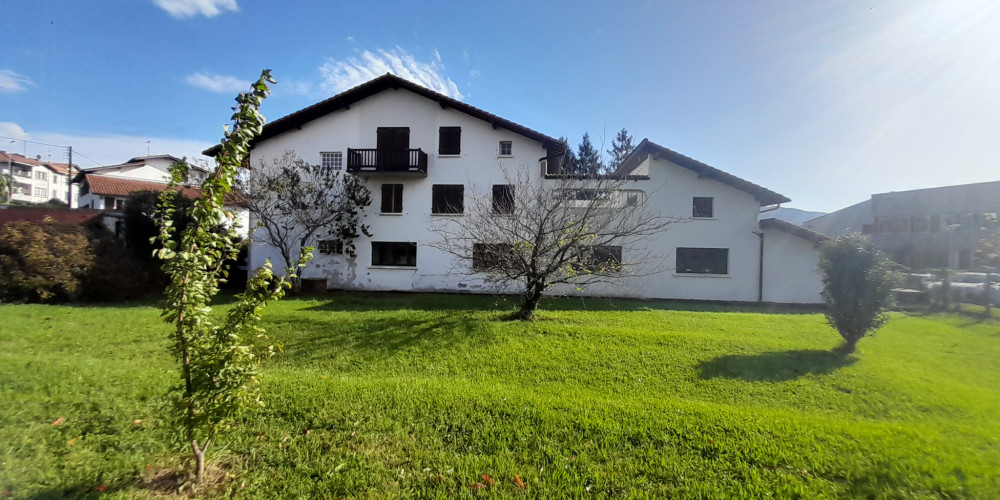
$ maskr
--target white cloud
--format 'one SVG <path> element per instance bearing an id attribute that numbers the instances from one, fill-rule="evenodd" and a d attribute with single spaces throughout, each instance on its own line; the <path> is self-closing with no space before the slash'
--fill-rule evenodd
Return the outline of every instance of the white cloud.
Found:
<path id="1" fill-rule="evenodd" d="M 454 81 L 444 75 L 444 67 L 439 53 L 435 50 L 432 62 L 420 62 L 400 47 L 390 50 L 365 51 L 357 58 L 351 58 L 345 61 L 328 59 L 319 69 L 324 78 L 323 89 L 328 92 L 340 92 L 385 74 L 390 73 L 432 90 L 457 99 L 463 99 L 462 95 Z"/>
<path id="2" fill-rule="evenodd" d="M 355 38 L 352 36 L 347 36 L 345 40 L 351 43 L 353 43 L 355 42 Z"/>
<path id="3" fill-rule="evenodd" d="M 13 93 L 27 90 L 27 88 L 35 85 L 32 80 L 11 70 L 0 70 L 0 92 Z"/>
<path id="4" fill-rule="evenodd" d="M 239 10 L 236 0 L 153 0 L 156 5 L 169 13 L 172 17 L 179 18 L 193 17 L 199 15 L 211 18 L 220 14 L 225 10 L 234 12 L 238 12 Z"/>
<path id="5" fill-rule="evenodd" d="M 85 136 L 46 131 L 27 133 L 17 123 L 7 122 L 0 122 L 0 136 L 26 139 L 35 143 L 17 141 L 12 143 L 7 139 L 0 140 L 0 149 L 19 153 L 26 153 L 30 158 L 39 155 L 44 159 L 62 162 L 66 162 L 66 150 L 62 146 L 72 146 L 74 153 L 74 163 L 84 168 L 121 163 L 131 158 L 147 154 L 147 140 L 150 154 L 168 154 L 179 157 L 187 157 L 189 161 L 201 162 L 210 160 L 200 153 L 214 144 L 203 141 L 179 138 L 135 136 L 111 134 L 89 135 Z M 48 146 L 34 143 L 54 144 L 59 146 Z"/>
<path id="6" fill-rule="evenodd" d="M 30 139 L 30 137 L 18 124 L 11 122 L 0 122 L 0 137 L 15 139 Z M 11 139 L 4 139 L 5 143 Z M 9 149 L 5 147 L 4 149 Z"/>
<path id="7" fill-rule="evenodd" d="M 479 77 L 481 75 L 481 71 L 477 69 L 472 69 L 474 70 L 470 70 L 470 77 L 475 78 Z"/>
<path id="8" fill-rule="evenodd" d="M 224 75 L 212 75 L 201 73 L 194 73 L 185 78 L 186 82 L 191 85 L 209 91 L 219 93 L 233 93 L 243 91 L 249 88 L 250 82 L 239 79 L 235 77 Z"/>

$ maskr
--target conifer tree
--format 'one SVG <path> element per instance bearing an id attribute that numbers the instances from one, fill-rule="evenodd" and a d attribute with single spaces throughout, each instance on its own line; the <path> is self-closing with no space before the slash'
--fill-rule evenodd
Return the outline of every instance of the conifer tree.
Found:
<path id="1" fill-rule="evenodd" d="M 590 139 L 589 133 L 584 133 L 583 137 L 578 147 L 577 154 L 577 167 L 574 173 L 580 175 L 594 176 L 603 171 L 603 162 L 599 150 L 594 147 Z"/>
<path id="2" fill-rule="evenodd" d="M 634 138 L 629 134 L 625 128 L 622 128 L 617 134 L 613 140 L 611 149 L 607 150 L 609 161 L 607 168 L 609 173 L 615 171 L 622 163 L 627 156 L 634 150 L 635 146 L 633 142 Z"/>

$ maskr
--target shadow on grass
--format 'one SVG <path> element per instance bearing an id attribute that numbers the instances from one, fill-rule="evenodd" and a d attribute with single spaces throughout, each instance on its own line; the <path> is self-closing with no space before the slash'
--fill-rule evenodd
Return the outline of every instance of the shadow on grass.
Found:
<path id="1" fill-rule="evenodd" d="M 312 310 L 341 311 L 360 311 L 406 309 L 432 311 L 456 309 L 469 310 L 495 310 L 509 313 L 515 311 L 520 304 L 520 297 L 515 295 L 465 294 L 457 293 L 334 291 L 325 293 L 290 297 L 286 300 L 303 300 L 322 301 L 322 304 L 306 308 Z M 787 305 L 684 300 L 662 300 L 622 298 L 584 297 L 566 297 L 560 298 L 546 297 L 539 304 L 539 312 L 550 311 L 633 311 L 666 310 L 705 312 L 741 312 L 795 314 L 813 314 L 822 311 L 822 307 L 814 305 Z"/>
<path id="2" fill-rule="evenodd" d="M 747 355 L 728 355 L 701 362 L 698 366 L 699 379 L 716 378 L 740 379 L 750 381 L 777 382 L 791 380 L 810 374 L 829 374 L 845 366 L 849 366 L 858 361 L 856 357 L 825 350 L 794 350 Z"/>
<path id="3" fill-rule="evenodd" d="M 346 353 L 355 356 L 379 358 L 404 350 L 426 351 L 428 356 L 433 356 L 440 351 L 493 343 L 496 335 L 489 322 L 480 316 L 473 316 L 460 311 L 416 312 L 409 310 L 374 317 L 367 315 L 349 319 L 333 325 L 329 321 L 306 318 L 296 318 L 294 324 L 295 336 L 286 339 L 281 357 L 288 361 L 333 360 Z M 503 314 L 497 314 L 494 319 L 502 320 Z"/>

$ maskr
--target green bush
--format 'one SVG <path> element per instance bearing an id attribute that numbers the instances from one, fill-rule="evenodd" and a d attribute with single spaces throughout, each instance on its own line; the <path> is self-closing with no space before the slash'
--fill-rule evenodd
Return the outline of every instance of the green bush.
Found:
<path id="1" fill-rule="evenodd" d="M 822 294 L 827 306 L 826 317 L 830 325 L 838 331 L 845 342 L 842 348 L 845 352 L 853 352 L 858 341 L 870 332 L 879 329 L 888 319 L 886 312 L 891 305 L 891 290 L 894 280 L 888 258 L 874 247 L 866 237 L 856 233 L 850 233 L 828 241 L 821 246 L 819 267 L 823 275 L 824 290 Z"/>
<path id="2" fill-rule="evenodd" d="M 59 223 L 47 219 L 41 223 L 21 221 L 11 222 L 0 227 L 0 297 L 3 301 L 60 302 L 71 300 L 77 297 L 81 281 L 95 261 L 88 229 L 80 225 Z"/>

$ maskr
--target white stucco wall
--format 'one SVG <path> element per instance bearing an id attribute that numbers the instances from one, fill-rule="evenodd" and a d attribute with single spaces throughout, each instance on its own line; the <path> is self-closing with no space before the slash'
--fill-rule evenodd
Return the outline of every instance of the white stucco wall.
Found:
<path id="1" fill-rule="evenodd" d="M 308 163 L 321 164 L 321 152 L 342 151 L 346 168 L 348 148 L 376 148 L 377 127 L 410 127 L 410 148 L 421 148 L 428 156 L 428 177 L 367 177 L 373 200 L 364 219 L 375 236 L 356 239 L 357 258 L 318 254 L 302 276 L 310 278 L 327 278 L 328 287 L 350 289 L 488 292 L 479 280 L 462 272 L 467 265 L 428 245 L 438 237 L 428 227 L 450 216 L 430 214 L 433 184 L 464 184 L 467 206 L 473 193 L 489 195 L 494 184 L 507 184 L 507 176 L 526 175 L 534 182 L 557 182 L 542 179 L 538 162 L 546 153 L 540 143 L 482 121 L 401 89 L 388 90 L 276 136 L 255 144 L 250 161 L 268 163 L 291 150 Z M 649 270 L 660 271 L 653 274 L 640 273 L 622 285 L 587 289 L 584 293 L 598 295 L 753 302 L 758 299 L 760 239 L 756 234 L 760 205 L 753 195 L 658 158 L 649 157 L 635 171 L 650 178 L 631 181 L 623 188 L 643 190 L 649 203 L 662 214 L 684 220 L 646 240 L 644 247 L 623 250 L 623 258 L 648 253 L 652 258 Z M 727 275 L 695 275 L 674 272 L 677 247 L 726 248 L 730 252 Z M 417 242 L 417 266 L 413 268 L 371 266 L 371 241 Z M 403 214 L 380 214 L 381 183 L 403 184 Z M 444 157 L 438 155 L 438 133 L 441 126 L 461 126 L 461 155 Z M 255 269 L 269 259 L 279 271 L 284 265 L 279 253 L 261 240 L 258 233 L 250 252 L 250 266 Z M 764 299 L 777 302 L 801 302 L 805 294 L 783 285 L 778 276 L 765 275 L 765 293 L 774 288 L 775 294 Z M 816 252 L 793 242 L 782 245 L 780 234 L 774 238 L 777 261 L 809 260 Z M 713 197 L 713 218 L 692 219 L 693 197 Z M 499 141 L 513 141 L 513 156 L 498 158 Z M 812 292 L 813 280 L 802 287 Z"/>
<path id="2" fill-rule="evenodd" d="M 428 154 L 427 177 L 369 177 L 367 184 L 372 193 L 373 203 L 367 210 L 364 222 L 371 226 L 372 238 L 362 237 L 356 240 L 357 258 L 319 254 L 303 273 L 303 277 L 328 277 L 328 286 L 337 288 L 383 290 L 483 290 L 477 280 L 453 271 L 456 265 L 451 257 L 427 245 L 437 238 L 428 228 L 432 221 L 455 216 L 431 214 L 432 185 L 437 184 L 464 184 L 467 203 L 472 192 L 490 194 L 493 184 L 505 184 L 505 171 L 514 176 L 521 169 L 537 180 L 541 178 L 537 160 L 547 154 L 540 143 L 502 128 L 494 129 L 490 124 L 453 109 L 443 109 L 435 102 L 404 90 L 388 90 L 351 105 L 350 110 L 340 110 L 305 124 L 301 130 L 294 130 L 258 143 L 252 151 L 251 160 L 255 165 L 262 160 L 267 164 L 290 150 L 309 163 L 321 164 L 321 152 L 341 151 L 346 169 L 347 149 L 376 148 L 377 127 L 410 127 L 410 149 L 418 148 Z M 414 242 L 418 243 L 416 268 L 391 268 L 371 266 L 371 241 Z M 379 214 L 382 183 L 403 184 L 403 214 Z M 456 156 L 438 156 L 439 126 L 461 126 L 461 154 Z M 255 244 L 250 251 L 250 266 L 256 268 L 269 258 L 277 269 L 282 267 L 280 254 L 268 245 Z M 512 141 L 512 156 L 498 157 L 499 141 Z"/>
<path id="3" fill-rule="evenodd" d="M 822 282 L 818 267 L 819 253 L 814 243 L 786 232 L 774 229 L 765 229 L 764 234 L 764 277 L 763 298 L 764 302 L 815 304 L 822 303 Z"/>
<path id="4" fill-rule="evenodd" d="M 661 271 L 636 278 L 625 294 L 637 297 L 737 301 L 757 301 L 757 295 L 759 242 L 755 233 L 760 203 L 750 194 L 709 178 L 699 178 L 697 173 L 659 158 L 647 158 L 638 169 L 648 173 L 650 180 L 636 181 L 635 185 L 648 193 L 648 202 L 664 215 L 675 217 L 682 220 L 648 241 L 648 247 L 639 251 L 648 251 Z M 706 248 L 725 248 L 729 250 L 728 274 L 722 275 L 676 273 L 676 251 L 677 247 Z M 693 197 L 713 197 L 713 218 L 692 218 Z M 628 252 L 624 251 L 623 259 L 628 259 Z"/>

